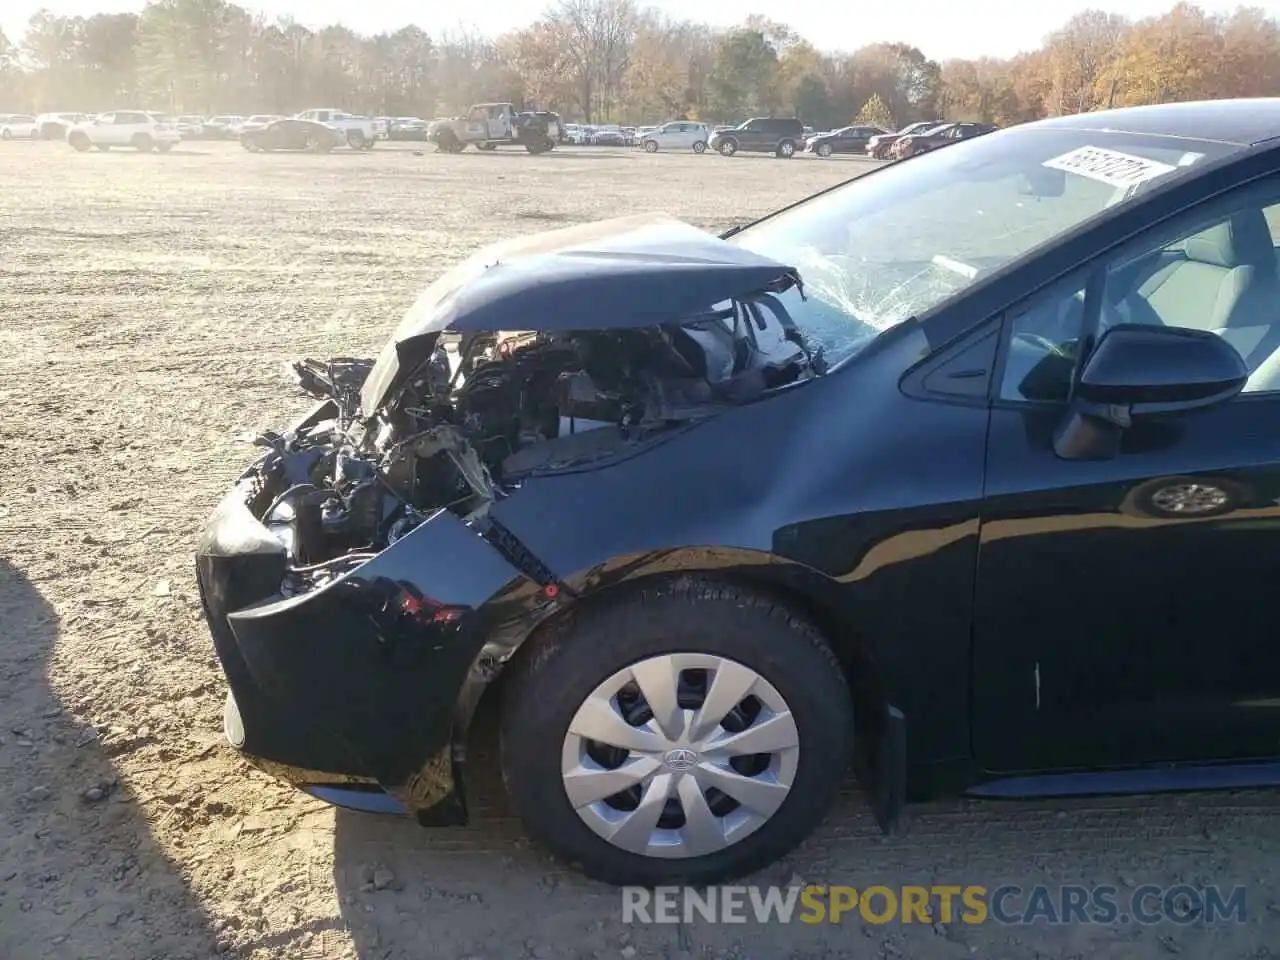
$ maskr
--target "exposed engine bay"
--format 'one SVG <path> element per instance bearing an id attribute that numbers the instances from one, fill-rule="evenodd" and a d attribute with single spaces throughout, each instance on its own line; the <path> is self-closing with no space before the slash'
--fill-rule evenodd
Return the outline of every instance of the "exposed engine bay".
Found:
<path id="1" fill-rule="evenodd" d="M 591 469 L 628 455 L 726 407 L 752 401 L 769 391 L 825 372 L 823 357 L 804 338 L 775 296 L 760 294 L 749 299 L 728 301 L 714 312 L 679 324 L 593 331 L 445 334 L 387 402 L 370 413 L 360 410 L 360 390 L 375 361 L 367 359 L 300 360 L 292 366 L 302 389 L 329 403 L 332 415 L 285 435 L 263 434 L 256 442 L 272 448 L 253 472 L 252 510 L 286 546 L 290 562 L 285 592 L 307 592 L 382 551 L 439 509 L 449 509 L 470 522 L 482 519 L 494 501 L 512 494 L 530 477 L 557 471 Z"/>

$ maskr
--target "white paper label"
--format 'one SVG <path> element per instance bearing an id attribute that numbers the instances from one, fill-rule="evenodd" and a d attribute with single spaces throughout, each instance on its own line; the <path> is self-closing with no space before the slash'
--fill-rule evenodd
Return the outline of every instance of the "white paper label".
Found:
<path id="1" fill-rule="evenodd" d="M 1134 186 L 1174 171 L 1176 167 L 1168 164 L 1116 151 L 1090 146 L 1085 146 L 1044 162 L 1043 167 L 1061 170 L 1115 186 Z"/>

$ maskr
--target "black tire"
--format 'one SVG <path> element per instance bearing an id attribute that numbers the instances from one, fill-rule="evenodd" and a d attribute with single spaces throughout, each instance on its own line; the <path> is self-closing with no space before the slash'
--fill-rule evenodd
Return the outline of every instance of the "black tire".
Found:
<path id="1" fill-rule="evenodd" d="M 819 157 L 826 158 L 831 156 L 833 152 L 833 147 L 829 144 L 824 143 L 819 145 L 815 148 L 815 152 Z"/>
<path id="2" fill-rule="evenodd" d="M 701 155 L 706 151 L 707 147 L 706 143 L 702 141 L 698 141 L 693 144 L 692 149 L 695 154 Z"/>
<path id="3" fill-rule="evenodd" d="M 7 128 L 1 132 L 0 131 L 0 136 L 4 141 L 8 141 L 12 139 L 12 132 Z"/>
<path id="4" fill-rule="evenodd" d="M 643 147 L 644 151 L 648 153 L 655 153 L 658 151 L 659 147 L 658 143 L 654 140 L 644 140 Z"/>
<path id="5" fill-rule="evenodd" d="M 699 579 L 686 578 L 630 591 L 565 617 L 531 640 L 532 649 L 522 649 L 510 676 L 504 678 L 501 730 L 502 774 L 514 807 L 532 836 L 562 859 L 595 879 L 616 885 L 709 884 L 743 875 L 775 861 L 803 840 L 825 816 L 849 764 L 853 738 L 853 713 L 850 694 L 835 656 L 815 626 L 780 605 L 751 591 Z M 728 658 L 760 675 L 787 700 L 801 745 L 792 786 L 781 806 L 755 831 L 715 853 L 685 858 L 652 858 L 614 846 L 587 826 L 567 799 L 561 773 L 563 743 L 571 721 L 584 699 L 601 683 L 622 668 L 652 656 L 676 652 L 703 653 Z"/>
<path id="6" fill-rule="evenodd" d="M 156 145 L 157 150 L 162 153 L 167 153 L 173 148 L 173 143 L 169 142 L 163 142 Z"/>
<path id="7" fill-rule="evenodd" d="M 455 133 L 451 130 L 446 130 L 436 136 L 435 140 L 437 149 L 437 152 L 450 153 L 459 153 L 464 146 Z"/>
<path id="8" fill-rule="evenodd" d="M 371 138 L 373 139 L 366 140 L 361 149 L 366 152 L 372 151 L 377 143 L 377 138 Z"/>
<path id="9" fill-rule="evenodd" d="M 107 144 L 97 144 L 95 146 L 98 151 L 103 152 L 110 152 L 111 146 Z"/>
<path id="10" fill-rule="evenodd" d="M 729 157 L 734 156 L 738 149 L 738 144 L 736 140 L 730 138 L 722 141 L 719 146 L 718 150 L 722 156 Z"/>
<path id="11" fill-rule="evenodd" d="M 350 148 L 354 150 L 359 150 L 364 149 L 364 145 L 367 141 L 362 132 L 358 131 L 349 131 L 346 137 L 347 143 Z"/>
<path id="12" fill-rule="evenodd" d="M 73 148 L 79 152 L 86 152 L 91 148 L 91 144 L 87 135 L 81 132 L 77 132 L 72 134 L 68 137 L 68 141 Z"/>
<path id="13" fill-rule="evenodd" d="M 779 158 L 786 159 L 791 159 L 794 155 L 796 151 L 796 144 L 790 140 L 783 140 L 778 144 L 775 155 Z"/>
<path id="14" fill-rule="evenodd" d="M 304 142 L 306 151 L 312 153 L 320 153 L 327 152 L 324 145 L 318 137 L 314 134 L 308 134 Z"/>

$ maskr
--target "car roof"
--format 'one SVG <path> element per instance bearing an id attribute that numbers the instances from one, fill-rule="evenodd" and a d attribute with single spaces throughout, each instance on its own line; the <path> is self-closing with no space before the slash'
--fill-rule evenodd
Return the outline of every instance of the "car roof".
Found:
<path id="1" fill-rule="evenodd" d="M 1249 146 L 1280 136 L 1280 98 L 1240 98 L 1229 100 L 1184 102 L 1126 108 L 1052 118 L 1038 122 L 1037 127 L 1091 131 L 1109 131 L 1211 141 L 1240 146 Z"/>

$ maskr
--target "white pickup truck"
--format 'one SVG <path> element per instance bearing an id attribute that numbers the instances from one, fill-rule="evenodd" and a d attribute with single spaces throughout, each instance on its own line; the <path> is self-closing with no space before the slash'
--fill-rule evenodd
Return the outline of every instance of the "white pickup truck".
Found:
<path id="1" fill-rule="evenodd" d="M 353 115 L 343 111 L 331 108 L 316 108 L 303 111 L 296 115 L 296 119 L 310 120 L 328 124 L 342 132 L 349 146 L 354 149 L 371 150 L 378 138 L 386 136 L 385 123 L 372 118 Z"/>

